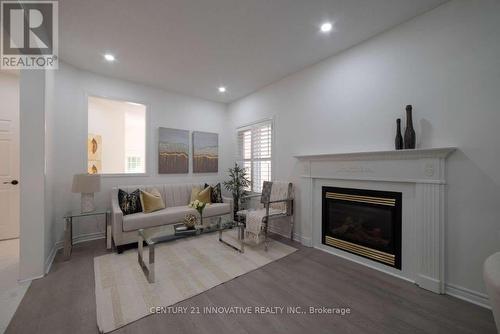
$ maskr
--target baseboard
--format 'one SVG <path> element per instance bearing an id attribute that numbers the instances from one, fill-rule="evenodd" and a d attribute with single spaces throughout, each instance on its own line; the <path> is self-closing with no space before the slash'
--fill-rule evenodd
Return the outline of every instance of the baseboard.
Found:
<path id="1" fill-rule="evenodd" d="M 311 238 L 303 238 L 300 234 L 296 233 L 294 233 L 293 239 L 298 242 L 307 247 L 312 247 L 312 241 L 309 239 Z M 276 229 L 270 228 L 269 227 L 269 232 L 279 235 L 285 238 L 290 238 L 290 235 L 288 234 L 284 234 L 275 230 Z"/>
<path id="2" fill-rule="evenodd" d="M 488 309 L 492 309 L 491 308 L 488 297 L 486 294 L 471 290 L 460 286 L 449 284 L 445 284 L 445 293 L 449 295 L 463 300 L 477 305 Z"/>
<path id="3" fill-rule="evenodd" d="M 19 279 L 17 280 L 19 284 L 26 283 L 26 282 L 30 282 L 37 279 L 43 278 L 46 275 L 38 275 L 40 276 L 29 277 L 31 278 Z"/>
<path id="4" fill-rule="evenodd" d="M 56 242 L 53 247 L 52 247 L 48 257 L 46 258 L 44 266 L 44 274 L 39 276 L 29 278 L 21 280 L 18 280 L 19 284 L 37 279 L 42 278 L 50 272 L 51 267 L 56 255 L 58 250 L 63 249 L 64 245 L 64 240 L 59 240 L 61 241 Z M 103 239 L 105 238 L 105 232 L 93 232 L 95 233 L 90 233 L 77 236 L 73 238 L 73 245 L 80 243 L 96 240 Z"/>
<path id="5" fill-rule="evenodd" d="M 491 308 L 488 297 L 486 294 L 475 291 L 462 287 L 446 283 L 445 284 L 445 289 L 444 293 L 446 294 L 460 299 L 474 304 L 488 309 L 492 309 Z M 395 274 L 391 272 L 387 271 L 381 269 L 363 262 L 355 260 L 351 258 L 327 249 L 316 248 L 320 250 L 325 251 L 333 255 L 338 256 L 359 264 L 388 274 L 394 276 L 412 283 L 416 283 L 410 279 L 400 275 Z M 433 286 L 436 288 L 437 284 Z"/>
<path id="6" fill-rule="evenodd" d="M 45 265 L 45 269 L 44 273 L 45 275 L 49 273 L 51 266 L 53 262 L 58 249 L 57 247 L 57 243 L 55 243 L 51 249 L 51 250 L 48 257 L 46 258 Z"/>
<path id="7" fill-rule="evenodd" d="M 488 309 L 491 309 L 488 297 L 486 294 L 475 291 L 459 286 L 447 283 L 445 286 L 445 293 L 449 295 L 463 300 Z M 103 239 L 105 238 L 105 232 L 96 232 L 77 236 L 73 240 L 73 244 L 76 244 L 89 241 Z M 63 248 L 64 242 L 60 241 L 53 246 L 45 264 L 45 274 L 48 273 L 58 250 Z M 310 238 L 304 238 L 297 233 L 294 233 L 294 240 L 300 242 L 305 246 L 312 247 Z M 271 228 L 270 232 L 289 239 L 289 234 L 281 233 Z M 20 281 L 20 283 L 44 277 L 42 276 L 27 279 Z M 401 276 L 394 275 L 398 277 L 411 282 L 412 281 Z M 332 254 L 337 256 L 344 257 L 338 254 Z M 358 263 L 362 265 L 367 265 L 363 263 Z M 353 261 L 352 259 L 348 258 L 348 260 Z M 379 269 L 371 267 L 376 270 Z"/>
<path id="8" fill-rule="evenodd" d="M 298 234 L 294 234 L 294 238 L 296 238 L 296 240 L 300 240 L 301 244 L 307 247 L 313 247 L 312 239 L 310 238 L 302 237 L 302 236 Z"/>
<path id="9" fill-rule="evenodd" d="M 422 288 L 433 292 L 438 294 L 442 294 L 444 293 L 442 285 L 443 287 L 442 281 L 436 279 L 422 274 L 417 274 L 416 277 L 415 283 Z"/>

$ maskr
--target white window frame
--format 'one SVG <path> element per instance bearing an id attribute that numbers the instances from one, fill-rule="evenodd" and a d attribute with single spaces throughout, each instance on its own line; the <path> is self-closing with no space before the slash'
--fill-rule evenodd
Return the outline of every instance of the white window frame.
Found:
<path id="1" fill-rule="evenodd" d="M 105 95 L 89 91 L 85 91 L 85 123 L 86 128 L 85 133 L 86 134 L 82 141 L 83 143 L 85 159 L 84 158 L 85 163 L 83 166 L 83 171 L 87 173 L 87 153 L 88 127 L 88 112 L 89 104 L 88 106 L 89 97 L 93 97 L 134 103 L 140 104 L 145 106 L 145 156 L 144 160 L 145 168 L 145 173 L 106 173 L 100 174 L 101 178 L 134 177 L 147 177 L 151 176 L 149 160 L 151 155 L 150 149 L 152 141 L 150 127 L 151 129 L 150 118 L 150 106 L 147 102 L 139 100 L 110 95 Z"/>
<path id="2" fill-rule="evenodd" d="M 253 194 L 260 194 L 261 192 L 255 191 L 255 186 L 253 181 L 255 178 L 253 174 L 254 173 L 253 166 L 253 162 L 258 161 L 270 161 L 271 166 L 269 180 L 271 181 L 273 178 L 273 169 L 275 165 L 275 139 L 276 135 L 274 118 L 267 118 L 237 127 L 236 131 L 237 151 L 238 149 L 237 159 L 240 167 L 244 167 L 245 162 L 250 162 L 250 176 L 251 182 L 249 191 Z M 240 145 L 242 144 L 239 140 L 239 133 L 243 131 L 247 131 L 268 124 L 271 126 L 271 158 L 255 158 L 253 149 L 254 143 L 254 137 L 252 136 L 251 140 L 251 144 L 252 150 L 250 159 L 244 159 L 242 147 L 241 149 Z M 263 186 L 260 184 L 259 188 Z"/>

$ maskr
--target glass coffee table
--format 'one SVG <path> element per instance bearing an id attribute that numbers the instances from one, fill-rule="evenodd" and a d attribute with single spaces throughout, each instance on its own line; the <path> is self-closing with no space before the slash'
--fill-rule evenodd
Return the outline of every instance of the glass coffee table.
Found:
<path id="1" fill-rule="evenodd" d="M 225 245 L 230 247 L 242 253 L 244 252 L 244 224 L 234 220 L 229 216 L 224 216 L 218 218 L 215 222 L 204 225 L 197 225 L 192 229 L 182 229 L 184 224 L 167 225 L 142 229 L 138 229 L 138 261 L 141 268 L 149 283 L 154 283 L 155 279 L 155 247 L 158 243 L 171 241 L 189 237 L 196 237 L 207 233 L 218 232 L 218 240 Z M 223 232 L 232 228 L 237 228 L 237 246 L 223 239 Z M 143 251 L 144 241 L 149 248 L 149 260 L 147 265 L 143 258 Z"/>

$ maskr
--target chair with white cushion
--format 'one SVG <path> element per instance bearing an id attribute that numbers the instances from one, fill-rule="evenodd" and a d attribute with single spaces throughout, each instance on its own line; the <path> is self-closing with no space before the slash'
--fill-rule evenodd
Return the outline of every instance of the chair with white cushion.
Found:
<path id="1" fill-rule="evenodd" d="M 244 199 L 248 199 L 260 196 L 260 207 L 255 210 L 241 210 L 237 212 L 237 216 L 240 221 L 245 223 L 248 216 L 252 213 L 262 217 L 261 233 L 263 234 L 264 238 L 265 249 L 267 252 L 268 244 L 268 229 L 270 220 L 285 219 L 289 220 L 290 230 L 290 239 L 293 240 L 293 226 L 294 222 L 293 215 L 293 187 L 292 183 L 276 181 L 274 182 L 264 181 L 261 195 L 252 195 L 244 197 Z"/>

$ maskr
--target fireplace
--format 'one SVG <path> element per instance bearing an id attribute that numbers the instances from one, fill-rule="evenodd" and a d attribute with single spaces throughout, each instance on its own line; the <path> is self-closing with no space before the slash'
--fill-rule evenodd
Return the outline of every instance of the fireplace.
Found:
<path id="1" fill-rule="evenodd" d="M 398 192 L 393 192 L 333 187 L 322 187 L 322 243 L 384 264 L 401 270 L 401 222 L 402 194 Z"/>

